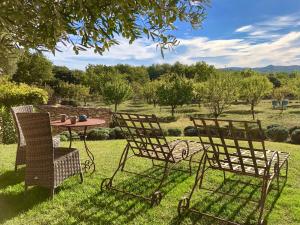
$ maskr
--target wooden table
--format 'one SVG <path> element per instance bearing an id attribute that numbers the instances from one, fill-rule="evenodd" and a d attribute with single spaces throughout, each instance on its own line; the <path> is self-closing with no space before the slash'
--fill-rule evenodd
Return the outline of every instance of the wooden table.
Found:
<path id="1" fill-rule="evenodd" d="M 64 122 L 62 122 L 59 120 L 55 121 L 51 121 L 51 126 L 56 127 L 61 127 L 65 128 L 69 131 L 70 139 L 69 149 L 70 148 L 72 147 L 72 128 L 83 128 L 84 132 L 83 134 L 83 138 L 86 154 L 87 152 L 88 157 L 89 158 L 82 163 L 84 172 L 87 172 L 91 170 L 91 173 L 94 173 L 95 169 L 95 165 L 94 156 L 88 147 L 86 142 L 87 130 L 88 128 L 92 127 L 96 127 L 102 125 L 106 123 L 106 121 L 102 119 L 90 118 L 88 118 L 87 121 L 79 122 L 78 120 L 75 124 L 71 124 L 71 122 L 69 119 Z"/>

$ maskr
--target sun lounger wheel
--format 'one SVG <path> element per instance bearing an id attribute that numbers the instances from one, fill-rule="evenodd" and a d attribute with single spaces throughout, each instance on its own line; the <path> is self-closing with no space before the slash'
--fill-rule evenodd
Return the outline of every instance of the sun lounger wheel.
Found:
<path id="1" fill-rule="evenodd" d="M 153 193 L 151 197 L 151 206 L 159 205 L 160 201 L 161 203 L 162 197 L 163 197 L 161 192 L 159 191 L 157 191 Z"/>
<path id="2" fill-rule="evenodd" d="M 190 199 L 188 197 L 184 197 L 179 201 L 177 210 L 179 215 L 181 215 L 188 210 L 190 203 Z"/>
<path id="3" fill-rule="evenodd" d="M 108 190 L 110 190 L 112 186 L 112 182 L 110 178 L 106 178 L 102 181 L 101 186 L 101 191 Z"/>

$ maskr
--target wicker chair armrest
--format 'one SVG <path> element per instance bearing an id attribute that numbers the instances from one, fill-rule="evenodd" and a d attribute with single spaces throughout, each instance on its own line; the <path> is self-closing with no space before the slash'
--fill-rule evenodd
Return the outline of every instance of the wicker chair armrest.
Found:
<path id="1" fill-rule="evenodd" d="M 60 160 L 62 160 L 67 156 L 74 153 L 79 153 L 79 151 L 78 150 L 74 148 L 62 147 L 56 147 L 58 148 L 54 148 L 54 159 L 55 161 Z"/>

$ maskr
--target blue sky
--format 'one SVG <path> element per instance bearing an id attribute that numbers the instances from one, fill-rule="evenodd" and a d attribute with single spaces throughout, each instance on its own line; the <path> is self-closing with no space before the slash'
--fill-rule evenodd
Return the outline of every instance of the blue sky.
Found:
<path id="1" fill-rule="evenodd" d="M 72 52 L 72 46 L 64 47 L 62 53 L 57 52 L 55 56 L 49 53 L 47 56 L 55 65 L 64 65 L 74 69 L 83 69 L 89 64 L 103 64 L 112 65 L 120 63 L 124 63 L 134 65 L 149 65 L 155 63 L 173 63 L 177 61 L 186 64 L 190 64 L 200 61 L 205 61 L 219 68 L 232 66 L 253 67 L 266 66 L 271 64 L 276 65 L 291 65 L 300 64 L 300 0 L 212 0 L 210 6 L 207 11 L 207 16 L 201 29 L 193 30 L 188 24 L 182 23 L 175 23 L 178 29 L 174 33 L 178 38 L 180 42 L 179 46 L 170 51 L 165 53 L 165 58 L 161 58 L 160 51 L 156 48 L 156 44 L 144 38 L 138 40 L 131 45 L 123 38 L 119 38 L 120 45 L 112 47 L 109 52 L 105 53 L 103 56 L 94 54 L 92 49 L 82 52 L 78 55 Z"/>

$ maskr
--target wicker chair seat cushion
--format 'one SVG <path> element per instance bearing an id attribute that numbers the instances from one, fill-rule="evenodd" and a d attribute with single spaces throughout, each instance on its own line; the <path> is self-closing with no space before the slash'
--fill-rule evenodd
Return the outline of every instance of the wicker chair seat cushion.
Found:
<path id="1" fill-rule="evenodd" d="M 161 147 L 156 147 L 154 152 L 152 149 L 151 151 L 141 150 L 142 154 L 146 157 L 150 155 L 150 157 L 155 158 L 156 158 L 157 155 L 159 159 L 164 160 L 166 159 L 168 154 L 170 150 L 172 151 L 172 155 L 170 156 L 169 161 L 174 162 L 178 162 L 202 150 L 203 150 L 201 143 L 193 141 L 183 140 L 173 140 L 175 141 L 168 142 L 169 147 L 165 146 Z"/>
<path id="2" fill-rule="evenodd" d="M 256 168 L 257 166 L 258 173 L 260 176 L 264 176 L 265 170 L 265 161 L 261 160 L 256 160 L 256 166 L 254 164 L 252 158 L 251 160 L 251 155 L 250 151 L 246 150 L 241 150 L 241 152 L 242 156 L 246 156 L 250 158 L 243 158 L 243 160 L 245 172 L 250 174 L 251 175 L 255 175 L 255 166 Z M 242 172 L 242 167 L 239 162 L 240 162 L 240 158 L 238 156 L 238 153 L 235 153 L 237 156 L 230 156 L 230 161 L 235 163 L 235 164 L 232 169 L 237 172 Z M 279 168 L 281 168 L 283 164 L 287 161 L 289 157 L 289 153 L 283 152 L 278 152 L 279 156 Z M 276 162 L 277 164 L 277 157 L 274 157 L 272 164 L 273 166 L 270 167 L 270 178 L 271 178 L 275 175 L 274 166 Z M 275 151 L 267 150 L 266 152 L 267 160 L 269 163 Z M 221 164 L 222 168 L 230 170 L 231 169 L 229 163 L 223 162 L 219 163 Z M 263 159 L 265 157 L 264 156 L 263 152 L 256 152 L 256 157 L 259 158 Z M 218 165 L 216 162 L 213 166 L 218 167 Z M 223 160 L 226 161 L 226 159 Z M 264 167 L 262 168 L 259 167 Z"/>

